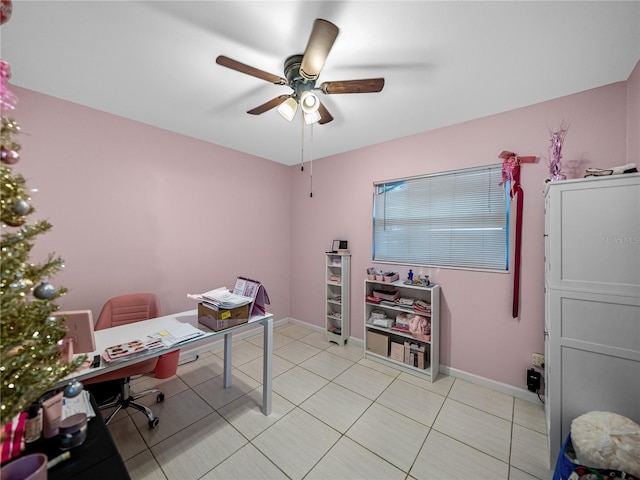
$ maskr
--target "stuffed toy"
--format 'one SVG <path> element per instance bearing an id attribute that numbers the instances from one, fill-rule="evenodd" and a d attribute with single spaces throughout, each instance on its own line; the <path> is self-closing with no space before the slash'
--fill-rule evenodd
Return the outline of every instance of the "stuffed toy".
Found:
<path id="1" fill-rule="evenodd" d="M 420 315 L 414 314 L 416 315 L 410 315 L 409 322 L 409 331 L 414 334 L 430 334 L 431 332 L 430 323 L 426 317 Z"/>

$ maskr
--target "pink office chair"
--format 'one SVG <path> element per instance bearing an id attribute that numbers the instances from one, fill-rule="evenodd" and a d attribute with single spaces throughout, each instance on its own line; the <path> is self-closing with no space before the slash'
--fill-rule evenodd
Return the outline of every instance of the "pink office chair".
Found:
<path id="1" fill-rule="evenodd" d="M 134 401 L 139 398 L 151 394 L 157 394 L 157 403 L 164 401 L 164 393 L 158 389 L 152 389 L 136 394 L 130 394 L 130 377 L 150 373 L 154 371 L 163 371 L 161 378 L 168 378 L 176 373 L 179 350 L 165 355 L 151 359 L 83 381 L 85 385 L 95 384 L 117 380 L 119 384 L 119 393 L 115 400 L 100 406 L 101 409 L 116 407 L 105 419 L 106 426 L 122 408 L 132 407 L 146 414 L 150 428 L 154 428 L 158 425 L 159 420 L 148 407 Z M 103 307 L 95 327 L 95 331 L 153 318 L 160 316 L 160 304 L 156 295 L 149 293 L 137 293 L 115 297 L 107 301 Z"/>

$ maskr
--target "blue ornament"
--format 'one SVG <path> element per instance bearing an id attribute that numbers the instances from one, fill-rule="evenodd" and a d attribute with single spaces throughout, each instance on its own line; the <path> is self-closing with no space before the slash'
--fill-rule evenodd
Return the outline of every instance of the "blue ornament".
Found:
<path id="1" fill-rule="evenodd" d="M 34 296 L 39 299 L 49 299 L 55 296 L 57 292 L 56 288 L 45 280 L 43 280 L 40 285 L 37 286 L 34 290 Z"/>

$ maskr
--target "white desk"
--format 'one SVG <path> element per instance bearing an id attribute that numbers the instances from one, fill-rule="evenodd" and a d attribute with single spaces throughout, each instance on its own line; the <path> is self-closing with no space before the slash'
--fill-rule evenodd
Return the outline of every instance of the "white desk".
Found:
<path id="1" fill-rule="evenodd" d="M 87 354 L 90 360 L 96 355 L 102 355 L 106 348 L 118 344 L 137 339 L 143 339 L 177 323 L 189 323 L 203 330 L 204 335 L 187 341 L 169 348 L 157 350 L 133 359 L 120 361 L 108 364 L 102 358 L 100 367 L 81 370 L 75 372 L 56 385 L 60 387 L 68 383 L 69 379 L 76 378 L 81 382 L 87 379 L 174 351 L 214 342 L 224 335 L 224 370 L 223 383 L 225 388 L 231 387 L 232 353 L 232 333 L 252 327 L 256 324 L 263 324 L 263 401 L 262 410 L 264 415 L 270 415 L 272 407 L 271 395 L 272 391 L 273 320 L 273 314 L 254 317 L 247 323 L 217 332 L 213 332 L 198 324 L 197 317 L 197 309 L 187 311 L 98 331 L 95 332 L 96 351 Z"/>

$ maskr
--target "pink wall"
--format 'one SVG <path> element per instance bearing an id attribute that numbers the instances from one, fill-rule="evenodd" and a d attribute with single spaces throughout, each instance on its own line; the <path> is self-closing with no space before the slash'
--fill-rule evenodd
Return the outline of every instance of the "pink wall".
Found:
<path id="1" fill-rule="evenodd" d="M 51 281 L 71 290 L 59 303 L 63 309 L 92 308 L 95 317 L 108 297 L 136 291 L 152 291 L 160 295 L 163 312 L 170 313 L 195 308 L 195 302 L 186 298 L 187 293 L 198 293 L 221 286 L 232 288 L 236 277 L 242 275 L 259 279 L 267 286 L 276 318 L 287 317 L 289 308 L 289 249 L 290 229 L 288 168 L 282 165 L 17 87 L 12 87 L 20 100 L 15 114 L 24 134 L 20 135 L 21 159 L 14 170 L 24 173 L 30 188 L 39 188 L 31 197 L 37 211 L 29 220 L 47 218 L 53 225 L 52 231 L 38 239 L 33 252 L 36 260 L 53 251 L 65 258 L 66 268 Z"/>
<path id="2" fill-rule="evenodd" d="M 40 189 L 31 197 L 39 218 L 48 218 L 55 227 L 34 248 L 35 260 L 53 250 L 65 258 L 67 266 L 52 282 L 72 290 L 60 302 L 62 308 L 92 308 L 96 316 L 107 297 L 133 291 L 153 291 L 159 293 L 166 314 L 194 307 L 185 296 L 219 286 L 231 286 L 237 274 L 259 278 L 267 287 L 276 319 L 290 317 L 319 326 L 324 326 L 324 254 L 334 238 L 348 239 L 353 258 L 351 333 L 355 338 L 363 338 L 363 281 L 366 268 L 371 265 L 372 185 L 375 181 L 497 163 L 502 149 L 542 158 L 538 164 L 523 166 L 525 198 L 521 316 L 511 319 L 511 275 L 444 269 L 422 269 L 442 286 L 441 363 L 449 367 L 522 388 L 531 352 L 543 352 L 543 197 L 549 129 L 565 120 L 571 124 L 564 148 L 566 173 L 579 177 L 587 166 L 617 166 L 638 157 L 638 142 L 628 128 L 639 120 L 631 112 L 638 110 L 640 77 L 637 67 L 631 80 L 509 112 L 365 148 L 313 162 L 313 198 L 309 198 L 309 169 L 285 166 L 16 87 L 12 90 L 21 98 L 15 117 L 23 127 L 21 161 L 15 168 L 27 177 L 29 187 Z M 398 267 L 403 276 L 409 267 Z"/>
<path id="3" fill-rule="evenodd" d="M 640 168 L 640 60 L 627 81 L 627 100 L 628 107 L 627 112 L 628 116 L 627 127 L 627 163 L 636 163 Z"/>
<path id="4" fill-rule="evenodd" d="M 442 286 L 441 346 L 441 363 L 453 368 L 519 387 L 525 387 L 525 372 L 530 363 L 531 352 L 544 352 L 543 330 L 544 310 L 543 275 L 543 194 L 549 166 L 545 160 L 550 128 L 557 127 L 562 120 L 571 123 L 564 147 L 565 171 L 572 177 L 582 176 L 586 167 L 624 165 L 626 158 L 626 84 L 623 82 L 505 113 L 361 149 L 313 162 L 313 199 L 308 196 L 309 177 L 296 166 L 291 168 L 292 187 L 291 198 L 292 225 L 291 250 L 291 317 L 317 325 L 324 325 L 324 254 L 333 239 L 347 239 L 352 253 L 351 319 L 351 335 L 363 339 L 363 284 L 366 268 L 371 266 L 372 184 L 376 181 L 499 163 L 498 154 L 503 150 L 540 157 L 539 164 L 523 166 L 522 182 L 525 193 L 523 238 L 521 313 L 517 320 L 511 317 L 512 275 L 447 269 L 413 268 L 431 275 L 431 279 Z M 395 266 L 403 277 L 408 271 L 408 266 Z"/>

